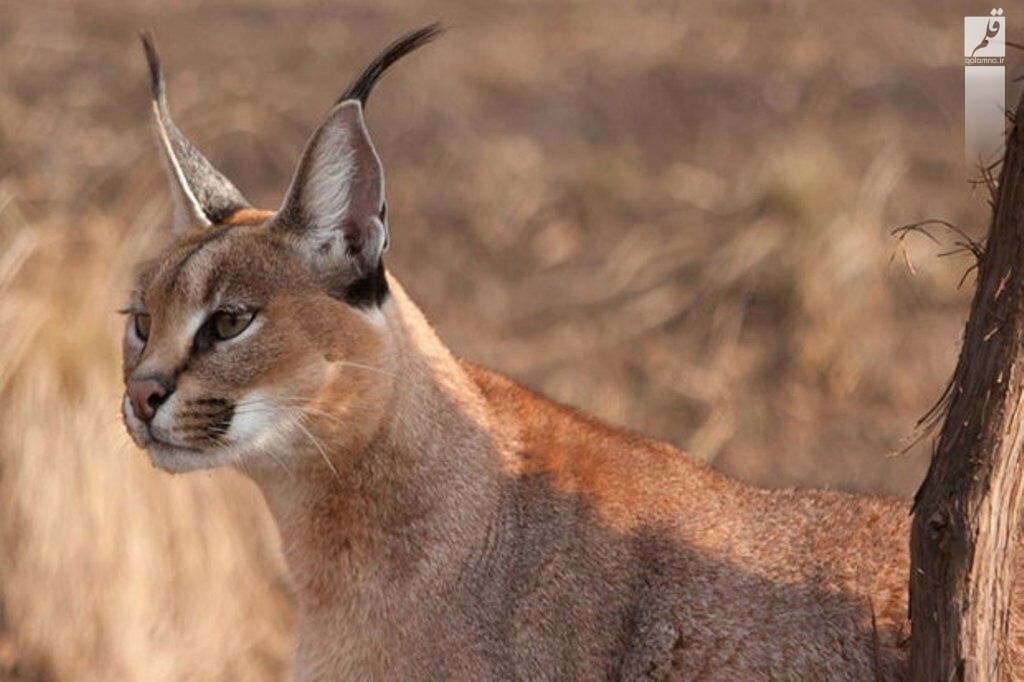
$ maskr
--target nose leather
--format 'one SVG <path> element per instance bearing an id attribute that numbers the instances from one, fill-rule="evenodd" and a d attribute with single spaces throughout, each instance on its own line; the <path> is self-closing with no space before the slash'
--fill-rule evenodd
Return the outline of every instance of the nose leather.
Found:
<path id="1" fill-rule="evenodd" d="M 129 380 L 127 387 L 127 394 L 135 416 L 141 420 L 148 423 L 153 419 L 160 405 L 164 403 L 173 391 L 173 387 L 158 378 L 149 377 L 147 378 Z"/>

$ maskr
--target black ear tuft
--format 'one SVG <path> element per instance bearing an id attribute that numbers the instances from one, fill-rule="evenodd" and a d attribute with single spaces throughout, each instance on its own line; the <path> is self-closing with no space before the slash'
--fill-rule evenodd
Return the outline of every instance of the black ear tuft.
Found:
<path id="1" fill-rule="evenodd" d="M 430 42 L 444 32 L 444 28 L 438 23 L 434 23 L 403 36 L 391 44 L 378 56 L 373 61 L 336 101 L 338 103 L 353 99 L 359 100 L 365 109 L 366 102 L 375 84 L 388 68 L 398 60 L 416 49 Z"/>
<path id="2" fill-rule="evenodd" d="M 181 132 L 172 120 L 166 98 L 166 88 L 160 60 L 151 35 L 144 33 L 140 35 L 150 74 L 153 114 L 158 136 L 158 141 L 168 174 L 174 201 L 174 220 L 176 232 L 181 233 L 191 226 L 205 227 L 221 223 L 240 210 L 251 206 L 231 182 L 218 171 Z"/>
<path id="3" fill-rule="evenodd" d="M 157 101 L 165 101 L 165 86 L 161 62 L 155 47 L 151 33 L 147 31 L 140 33 L 139 37 L 142 43 L 150 72 L 151 82 L 151 91 L 153 99 Z"/>

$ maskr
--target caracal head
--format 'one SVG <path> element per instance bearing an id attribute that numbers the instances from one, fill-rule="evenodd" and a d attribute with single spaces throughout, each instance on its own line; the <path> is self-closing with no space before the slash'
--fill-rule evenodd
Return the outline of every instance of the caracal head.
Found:
<path id="1" fill-rule="evenodd" d="M 324 442 L 341 451 L 367 440 L 378 429 L 395 377 L 389 369 L 393 350 L 383 310 L 389 298 L 382 257 L 389 243 L 383 169 L 364 122 L 364 104 L 375 81 L 393 61 L 433 38 L 439 31 L 434 25 L 403 37 L 382 53 L 341 97 L 308 142 L 282 206 L 277 212 L 254 210 L 238 190 L 184 137 L 170 118 L 160 63 L 150 39 L 143 38 L 152 78 L 154 121 L 174 200 L 174 243 L 142 267 L 127 304 L 123 346 L 125 392 L 122 403 L 124 422 L 133 440 L 148 451 L 155 465 L 176 472 L 230 464 L 245 468 L 303 465 L 303 458 L 324 458 Z"/>

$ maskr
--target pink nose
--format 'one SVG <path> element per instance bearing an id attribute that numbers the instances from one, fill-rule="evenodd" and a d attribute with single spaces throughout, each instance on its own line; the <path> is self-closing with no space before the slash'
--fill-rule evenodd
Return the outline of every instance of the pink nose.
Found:
<path id="1" fill-rule="evenodd" d="M 160 405 L 166 400 L 173 391 L 173 387 L 161 379 L 150 377 L 151 378 L 129 380 L 127 387 L 127 393 L 135 416 L 145 422 L 151 421 Z"/>

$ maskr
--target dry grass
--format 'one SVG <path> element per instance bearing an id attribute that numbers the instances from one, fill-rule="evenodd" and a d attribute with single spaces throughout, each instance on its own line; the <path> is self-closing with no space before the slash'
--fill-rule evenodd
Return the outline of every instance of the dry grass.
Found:
<path id="1" fill-rule="evenodd" d="M 927 449 L 888 459 L 940 391 L 954 360 L 968 294 L 956 286 L 970 258 L 934 259 L 944 248 L 912 235 L 903 244 L 917 274 L 911 277 L 889 229 L 932 216 L 950 220 L 977 237 L 986 211 L 983 189 L 972 197 L 962 167 L 961 5 L 864 3 L 835 10 L 797 2 L 722 4 L 701 8 L 659 3 L 342 3 L 180 4 L 100 1 L 85 9 L 68 2 L 0 2 L 0 522 L 0 671 L 17 666 L 17 676 L 71 679 L 257 679 L 279 675 L 290 647 L 290 618 L 275 537 L 256 492 L 231 472 L 175 478 L 154 471 L 128 441 L 119 422 L 118 318 L 132 263 L 158 244 L 167 213 L 163 180 L 146 122 L 145 76 L 134 31 L 153 28 L 169 70 L 171 103 L 182 126 L 258 204 L 276 205 L 305 136 L 358 65 L 399 31 L 440 17 L 456 29 L 391 75 L 371 102 L 369 120 L 388 168 L 394 245 L 389 262 L 456 350 L 602 416 L 670 440 L 736 474 L 770 485 L 823 485 L 906 494 L 917 484 Z"/>
<path id="2" fill-rule="evenodd" d="M 5 214 L 0 281 L 0 319 L 6 332 L 0 339 L 2 407 L 0 411 L 0 497 L 4 502 L 0 523 L 0 593 L 22 675 L 73 679 L 249 679 L 277 676 L 289 649 L 289 614 L 273 532 L 257 493 L 229 473 L 172 479 L 155 471 L 126 440 L 117 409 L 120 397 L 115 311 L 126 285 L 125 274 L 150 240 L 143 229 L 113 241 L 117 227 L 98 217 L 69 240 L 66 228 L 27 222 L 11 205 Z"/>

